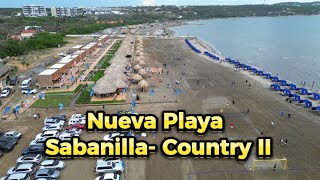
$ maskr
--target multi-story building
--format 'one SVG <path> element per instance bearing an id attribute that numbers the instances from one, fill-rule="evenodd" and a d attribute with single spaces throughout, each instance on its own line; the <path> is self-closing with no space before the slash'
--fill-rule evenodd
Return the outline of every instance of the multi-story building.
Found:
<path id="1" fill-rule="evenodd" d="M 63 7 L 54 7 L 52 8 L 51 9 L 51 15 L 57 17 L 64 17 L 69 16 L 67 17 L 73 16 L 77 16 L 82 15 L 82 13 L 80 9 L 76 7 L 71 8 Z"/>
<path id="2" fill-rule="evenodd" d="M 47 16 L 47 14 L 45 6 L 41 5 L 25 5 L 22 7 L 22 11 L 24 15 L 25 16 L 32 17 Z"/>

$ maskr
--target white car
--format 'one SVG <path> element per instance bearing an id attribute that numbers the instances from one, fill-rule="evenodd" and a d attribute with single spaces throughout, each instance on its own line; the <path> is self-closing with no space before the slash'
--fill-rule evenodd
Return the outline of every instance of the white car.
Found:
<path id="1" fill-rule="evenodd" d="M 46 131 L 42 133 L 39 133 L 36 137 L 35 139 L 39 139 L 43 137 L 46 138 L 53 137 L 58 138 L 59 136 L 59 131 L 55 130 L 50 130 L 52 131 Z"/>
<path id="2" fill-rule="evenodd" d="M 79 137 L 79 135 L 74 133 L 73 134 L 69 133 L 62 133 L 61 135 L 60 133 L 59 139 L 63 141 L 71 141 L 73 137 Z"/>
<path id="3" fill-rule="evenodd" d="M 61 131 L 63 128 L 64 127 L 60 124 L 51 124 L 53 125 L 46 126 L 42 128 L 42 132 L 48 131 L 51 130 L 56 130 Z"/>
<path id="4" fill-rule="evenodd" d="M 3 135 L 6 137 L 11 137 L 20 139 L 22 137 L 22 133 L 21 133 L 14 131 L 9 131 L 11 132 L 7 132 Z"/>
<path id="5" fill-rule="evenodd" d="M 46 118 L 44 121 L 44 125 L 47 126 L 48 126 L 56 124 L 61 124 L 59 125 L 64 126 L 65 122 L 65 121 L 57 119 Z"/>
<path id="6" fill-rule="evenodd" d="M 22 91 L 22 94 L 35 94 L 37 93 L 37 90 L 35 89 L 22 89 L 21 93 Z M 30 93 L 29 92 L 30 90 Z"/>
<path id="7" fill-rule="evenodd" d="M 123 164 L 121 163 L 116 163 L 118 164 L 111 162 L 104 162 L 106 163 L 102 163 L 96 164 L 95 173 L 96 174 L 101 176 L 102 175 L 106 173 L 117 173 L 117 174 L 122 172 L 124 168 Z"/>
<path id="8" fill-rule="evenodd" d="M 68 123 L 68 125 L 79 124 L 85 125 L 86 124 L 86 120 L 82 119 L 70 119 Z"/>
<path id="9" fill-rule="evenodd" d="M 21 164 L 29 163 L 38 164 L 42 161 L 42 155 L 40 154 L 30 154 L 23 156 L 19 157 L 16 161 L 18 165 Z"/>
<path id="10" fill-rule="evenodd" d="M 30 174 L 26 173 L 17 173 L 13 174 L 3 177 L 0 178 L 0 180 L 30 180 Z"/>
<path id="11" fill-rule="evenodd" d="M 85 120 L 86 119 L 85 115 L 79 114 L 73 114 L 70 119 L 80 119 Z"/>
<path id="12" fill-rule="evenodd" d="M 79 137 L 82 133 L 82 130 L 81 129 L 73 128 L 72 129 L 66 130 L 61 133 L 75 134 L 79 135 Z"/>
<path id="13" fill-rule="evenodd" d="M 113 139 L 117 136 L 125 136 L 125 134 L 121 133 L 110 133 L 109 135 L 105 135 L 103 139 L 105 141 L 113 141 Z"/>
<path id="14" fill-rule="evenodd" d="M 107 173 L 103 175 L 96 178 L 95 180 L 120 180 L 120 175 L 119 174 L 111 173 Z"/>
<path id="15" fill-rule="evenodd" d="M 39 170 L 40 169 L 50 169 L 61 170 L 65 167 L 65 163 L 63 161 L 55 160 L 43 160 L 45 161 L 41 162 Z"/>
<path id="16" fill-rule="evenodd" d="M 17 167 L 12 167 L 8 169 L 7 174 L 9 175 L 17 173 L 26 173 L 33 174 L 35 172 L 36 168 L 36 164 L 28 163 L 24 164 L 22 164 L 15 166 Z"/>
<path id="17" fill-rule="evenodd" d="M 40 137 L 42 138 L 32 140 L 29 144 L 30 146 L 33 145 L 39 145 L 44 144 L 45 140 L 46 142 L 47 137 Z"/>
<path id="18" fill-rule="evenodd" d="M 33 80 L 30 78 L 23 80 L 22 85 L 22 86 L 26 86 Z"/>
<path id="19" fill-rule="evenodd" d="M 3 90 L 1 93 L 0 97 L 3 98 L 5 98 L 9 96 L 10 92 L 7 90 Z"/>
<path id="20" fill-rule="evenodd" d="M 120 158 L 114 158 L 108 157 L 106 158 L 101 158 L 97 159 L 96 165 L 97 164 L 107 162 L 122 163 L 123 163 L 122 159 Z"/>

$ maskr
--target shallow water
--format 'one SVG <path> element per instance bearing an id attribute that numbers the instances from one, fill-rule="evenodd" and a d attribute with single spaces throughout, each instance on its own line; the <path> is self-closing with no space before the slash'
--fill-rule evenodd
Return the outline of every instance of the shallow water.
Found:
<path id="1" fill-rule="evenodd" d="M 282 78 L 298 84 L 302 81 L 306 81 L 307 86 L 311 86 L 312 82 L 315 81 L 314 89 L 320 90 L 320 16 L 291 16 L 287 17 L 268 17 L 246 18 L 239 18 L 195 21 L 189 22 L 190 25 L 170 28 L 175 31 L 179 35 L 185 35 L 196 36 L 213 47 L 216 51 L 225 56 L 233 59 L 237 59 L 241 62 L 249 65 L 256 66 L 273 74 L 277 74 Z"/>

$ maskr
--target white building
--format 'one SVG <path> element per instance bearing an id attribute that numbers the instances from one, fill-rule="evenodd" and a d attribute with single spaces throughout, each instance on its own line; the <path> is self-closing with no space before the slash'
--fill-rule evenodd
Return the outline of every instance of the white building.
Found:
<path id="1" fill-rule="evenodd" d="M 51 15 L 57 17 L 70 17 L 82 15 L 82 13 L 80 9 L 76 7 L 71 8 L 63 7 L 52 7 L 51 10 Z"/>
<path id="2" fill-rule="evenodd" d="M 22 8 L 22 12 L 24 15 L 25 16 L 32 17 L 47 16 L 47 14 L 45 6 L 41 5 L 24 5 Z"/>

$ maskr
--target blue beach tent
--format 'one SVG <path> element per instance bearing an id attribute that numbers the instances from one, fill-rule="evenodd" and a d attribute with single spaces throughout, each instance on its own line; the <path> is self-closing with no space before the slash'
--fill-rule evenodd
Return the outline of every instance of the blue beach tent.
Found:
<path id="1" fill-rule="evenodd" d="M 251 71 L 253 73 L 257 73 L 257 69 L 256 68 L 252 68 Z"/>
<path id="2" fill-rule="evenodd" d="M 292 84 L 288 84 L 290 90 L 296 90 L 297 89 L 296 85 L 291 83 Z"/>
<path id="3" fill-rule="evenodd" d="M 271 87 L 272 90 L 279 91 L 281 90 L 280 86 L 277 84 L 272 84 Z"/>
<path id="4" fill-rule="evenodd" d="M 320 106 L 315 106 L 317 107 L 312 107 L 312 110 L 317 111 L 319 111 L 320 113 Z"/>
<path id="5" fill-rule="evenodd" d="M 271 79 L 272 78 L 271 74 L 267 73 L 264 75 L 267 79 Z"/>
<path id="6" fill-rule="evenodd" d="M 283 89 L 280 91 L 282 91 L 284 96 L 290 96 L 291 95 L 291 91 L 288 89 Z"/>
<path id="7" fill-rule="evenodd" d="M 260 76 L 263 76 L 264 74 L 262 70 L 257 70 L 257 74 Z"/>
<path id="8" fill-rule="evenodd" d="M 313 99 L 316 100 L 320 100 L 320 94 L 316 93 L 310 93 L 310 95 L 313 95 Z"/>
<path id="9" fill-rule="evenodd" d="M 305 95 L 309 94 L 308 93 L 308 90 L 304 88 L 300 88 L 299 92 L 300 90 L 300 94 Z"/>
<path id="10" fill-rule="evenodd" d="M 300 100 L 299 103 L 303 103 L 306 105 L 303 107 L 308 108 L 312 108 L 312 102 L 311 102 L 308 100 Z"/>
<path id="11" fill-rule="evenodd" d="M 280 82 L 280 85 L 283 86 L 287 86 L 287 84 L 286 80 L 280 80 L 277 82 Z"/>
<path id="12" fill-rule="evenodd" d="M 251 70 L 252 69 L 251 66 L 246 65 L 245 68 L 247 70 Z"/>
<path id="13" fill-rule="evenodd" d="M 290 98 L 291 97 L 293 97 L 293 100 L 296 101 L 300 101 L 301 99 L 299 95 L 295 94 L 291 94 Z"/>
<path id="14" fill-rule="evenodd" d="M 279 80 L 280 79 L 276 76 L 272 77 L 272 79 L 273 82 L 278 82 Z"/>

